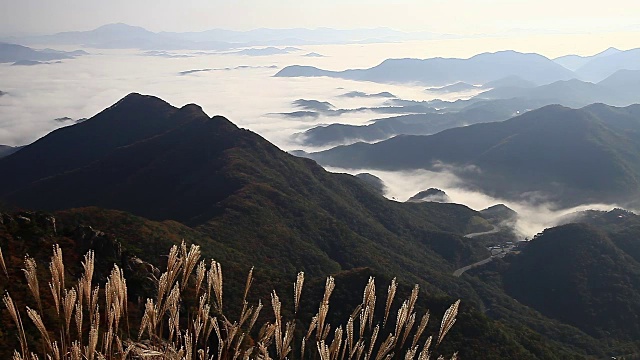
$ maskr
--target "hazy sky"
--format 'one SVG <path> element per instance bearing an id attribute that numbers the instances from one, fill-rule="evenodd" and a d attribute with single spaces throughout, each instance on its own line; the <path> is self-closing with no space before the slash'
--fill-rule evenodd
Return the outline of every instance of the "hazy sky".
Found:
<path id="1" fill-rule="evenodd" d="M 390 27 L 402 30 L 465 34 L 495 33 L 508 34 L 518 29 L 539 32 L 553 31 L 578 32 L 640 31 L 640 0 L 612 0 L 604 1 L 580 0 L 386 0 L 181 0 L 0 0 L 0 34 L 47 33 L 74 30 L 88 30 L 107 23 L 122 22 L 147 28 L 154 31 L 195 31 L 216 28 L 222 28 L 243 30 L 264 27 L 278 28 L 297 27 L 328 27 L 341 28 Z"/>

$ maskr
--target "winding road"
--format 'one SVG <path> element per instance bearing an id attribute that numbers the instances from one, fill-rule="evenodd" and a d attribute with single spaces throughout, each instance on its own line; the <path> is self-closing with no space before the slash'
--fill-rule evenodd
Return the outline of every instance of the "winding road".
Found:
<path id="1" fill-rule="evenodd" d="M 505 256 L 502 254 L 498 254 L 500 255 L 494 255 L 490 257 L 467 266 L 458 269 L 453 272 L 453 276 L 458 277 L 459 277 L 465 272 L 475 267 L 480 266 L 486 264 L 490 262 L 496 257 Z"/>
<path id="2" fill-rule="evenodd" d="M 501 257 L 505 255 L 502 253 L 500 254 L 492 255 L 490 257 L 477 262 L 458 269 L 453 272 L 453 276 L 459 277 L 465 272 L 471 269 L 488 263 L 492 261 L 496 257 Z M 463 236 L 466 238 L 473 238 L 484 235 L 494 234 L 499 232 L 500 228 L 494 225 L 493 224 L 493 229 L 488 231 L 468 234 Z"/>
<path id="3" fill-rule="evenodd" d="M 500 228 L 494 225 L 492 225 L 493 227 L 493 229 L 488 231 L 475 233 L 464 235 L 465 238 L 473 238 L 484 235 L 494 234 L 499 232 L 500 230 Z"/>

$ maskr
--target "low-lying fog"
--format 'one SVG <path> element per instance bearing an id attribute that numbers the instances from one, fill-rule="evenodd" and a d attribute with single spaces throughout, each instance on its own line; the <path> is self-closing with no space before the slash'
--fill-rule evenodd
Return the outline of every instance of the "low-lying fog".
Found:
<path id="1" fill-rule="evenodd" d="M 403 202 L 419 192 L 431 188 L 437 188 L 445 191 L 453 203 L 463 204 L 475 210 L 482 210 L 497 204 L 504 204 L 518 213 L 519 218 L 516 224 L 516 230 L 520 236 L 530 238 L 546 228 L 557 225 L 566 216 L 581 211 L 590 209 L 607 211 L 619 206 L 615 204 L 585 204 L 570 208 L 560 208 L 551 202 L 541 202 L 539 197 L 530 201 L 517 201 L 495 198 L 483 193 L 466 189 L 463 181 L 448 171 L 435 172 L 424 170 L 394 172 L 368 169 L 355 169 L 327 168 L 333 172 L 348 173 L 354 175 L 360 173 L 370 173 L 382 179 L 386 187 L 385 196 L 390 199 Z"/>

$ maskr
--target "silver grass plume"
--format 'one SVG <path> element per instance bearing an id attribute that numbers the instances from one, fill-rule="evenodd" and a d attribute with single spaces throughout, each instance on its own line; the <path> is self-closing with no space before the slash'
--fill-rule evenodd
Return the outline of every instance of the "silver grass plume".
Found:
<path id="1" fill-rule="evenodd" d="M 250 288 L 253 282 L 253 275 L 254 267 L 251 267 L 251 268 L 247 276 L 247 279 L 245 285 L 245 289 L 243 297 L 243 301 L 246 301 L 248 294 Z"/>
<path id="2" fill-rule="evenodd" d="M 458 300 L 453 304 L 449 308 L 445 313 L 442 320 L 438 338 L 437 345 L 439 345 L 447 333 L 452 327 L 456 321 L 456 316 L 459 308 L 460 300 Z"/>
<path id="3" fill-rule="evenodd" d="M 17 309 L 13 300 L 7 292 L 3 297 L 3 301 L 9 312 L 11 317 L 15 324 L 18 330 L 18 337 L 21 347 L 23 357 L 28 357 L 28 346 L 25 334 L 23 325 L 20 314 Z"/>
<path id="4" fill-rule="evenodd" d="M 40 310 L 42 313 L 42 309 L 37 272 L 37 266 L 35 260 L 27 255 L 25 256 L 24 265 L 26 267 L 21 270 L 24 272 L 27 283 L 30 290 L 37 303 Z"/>
<path id="5" fill-rule="evenodd" d="M 297 314 L 299 308 L 299 304 L 301 296 L 302 289 L 304 282 L 304 272 L 299 272 L 297 275 L 296 281 L 294 284 L 294 312 Z"/>
<path id="6" fill-rule="evenodd" d="M 0 250 L 0 265 L 2 268 L 4 273 L 8 280 L 9 276 L 7 270 L 7 269 L 4 258 L 1 247 Z"/>
<path id="7" fill-rule="evenodd" d="M 413 340 L 411 347 L 414 348 L 417 346 L 419 339 L 426 328 L 430 315 L 429 311 L 428 310 L 423 316 L 419 325 L 414 335 Z"/>
<path id="8" fill-rule="evenodd" d="M 53 297 L 56 309 L 57 314 L 60 315 L 61 299 L 61 290 L 65 288 L 64 275 L 64 264 L 62 255 L 62 251 L 58 245 L 59 244 L 53 244 L 53 254 L 49 268 L 51 275 L 52 280 L 49 284 L 50 289 Z"/>
<path id="9" fill-rule="evenodd" d="M 396 292 L 397 286 L 396 278 L 394 276 L 391 283 L 388 288 L 388 294 L 386 303 L 385 312 L 383 323 L 383 327 L 385 326 L 387 321 L 390 309 Z"/>

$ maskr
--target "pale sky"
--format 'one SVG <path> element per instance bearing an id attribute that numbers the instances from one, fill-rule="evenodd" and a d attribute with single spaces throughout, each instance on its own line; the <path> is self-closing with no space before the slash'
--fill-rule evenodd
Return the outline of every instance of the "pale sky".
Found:
<path id="1" fill-rule="evenodd" d="M 278 28 L 303 27 L 307 28 L 330 27 L 343 29 L 385 27 L 409 31 L 429 31 L 437 33 L 474 34 L 507 34 L 521 31 L 530 32 L 600 33 L 618 31 L 640 31 L 640 1 L 636 0 L 448 0 L 270 0 L 99 0 L 0 0 L 0 34 L 54 33 L 62 31 L 89 30 L 104 24 L 120 22 L 141 26 L 153 31 L 197 31 L 215 28 L 245 30 L 263 27 Z"/>

